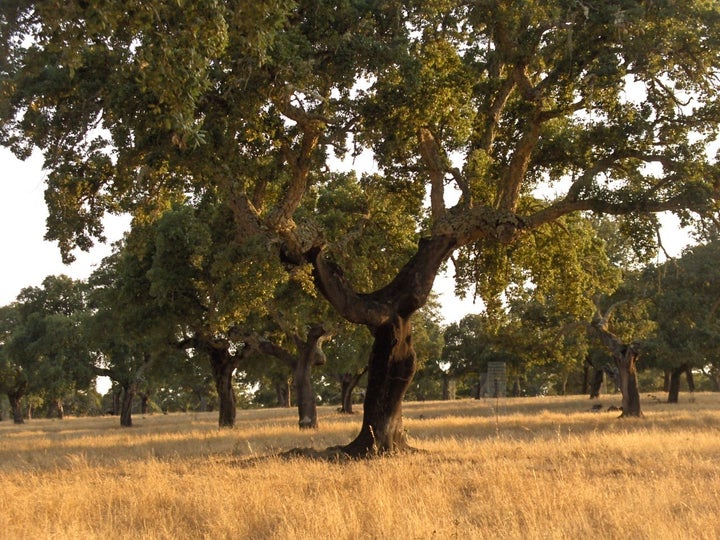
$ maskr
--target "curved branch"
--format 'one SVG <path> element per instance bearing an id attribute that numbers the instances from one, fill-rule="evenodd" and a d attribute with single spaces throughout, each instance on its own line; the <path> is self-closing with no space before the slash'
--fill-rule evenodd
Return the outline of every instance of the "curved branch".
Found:
<path id="1" fill-rule="evenodd" d="M 416 253 L 400 270 L 392 281 L 384 287 L 371 293 L 361 294 L 354 291 L 345 278 L 340 267 L 325 258 L 320 248 L 315 248 L 306 254 L 307 259 L 314 267 L 313 275 L 317 288 L 343 317 L 349 321 L 375 328 L 382 326 L 398 316 L 407 317 L 424 305 L 432 289 L 434 279 L 440 266 L 450 255 L 457 245 L 455 236 L 438 235 L 430 238 L 421 239 Z"/>
<path id="2" fill-rule="evenodd" d="M 258 340 L 257 345 L 257 349 L 261 352 L 276 358 L 292 369 L 295 369 L 296 360 L 294 356 L 284 349 L 275 343 L 268 340 Z"/>

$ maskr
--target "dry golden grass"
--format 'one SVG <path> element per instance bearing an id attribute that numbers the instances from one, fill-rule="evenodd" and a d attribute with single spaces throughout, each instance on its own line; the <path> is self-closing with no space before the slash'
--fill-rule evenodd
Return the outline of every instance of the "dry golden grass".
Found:
<path id="1" fill-rule="evenodd" d="M 405 424 L 413 444 L 427 452 L 365 461 L 340 463 L 277 457 L 278 452 L 295 447 L 323 447 L 348 442 L 358 429 L 361 418 L 336 415 L 333 408 L 320 408 L 320 431 L 299 433 L 294 410 L 239 411 L 236 429 L 218 431 L 214 414 L 136 416 L 134 429 L 119 429 L 116 418 L 34 420 L 22 426 L 0 422 L 0 537 L 9 539 L 74 538 L 206 538 L 299 539 L 562 538 L 703 539 L 720 538 L 720 394 L 699 394 L 672 407 L 643 396 L 645 420 L 617 419 L 617 413 L 588 413 L 591 402 L 583 397 L 408 403 L 405 407 Z M 601 403 L 617 405 L 617 398 L 603 398 Z"/>

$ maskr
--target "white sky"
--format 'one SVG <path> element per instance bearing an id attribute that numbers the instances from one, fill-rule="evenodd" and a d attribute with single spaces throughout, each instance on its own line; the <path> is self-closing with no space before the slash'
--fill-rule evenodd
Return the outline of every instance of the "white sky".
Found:
<path id="1" fill-rule="evenodd" d="M 6 149 L 0 147 L 0 246 L 0 305 L 6 305 L 14 301 L 22 288 L 30 286 L 39 286 L 47 275 L 65 274 L 75 279 L 86 279 L 101 260 L 111 252 L 111 244 L 122 236 L 128 222 L 126 218 L 110 218 L 106 223 L 107 244 L 97 246 L 88 253 L 76 252 L 76 261 L 70 265 L 63 264 L 56 244 L 44 241 L 47 212 L 44 200 L 44 184 L 45 174 L 42 169 L 42 157 L 37 153 L 24 162 L 18 160 Z M 442 275 L 436 279 L 435 290 L 440 296 L 443 316 L 447 324 L 457 321 L 467 314 L 480 311 L 480 305 L 473 303 L 471 298 L 460 300 L 454 296 L 452 276 Z M 677 255 L 687 242 L 687 237 L 677 226 L 677 222 L 669 218 L 663 230 L 663 243 L 672 256 Z"/>
<path id="2" fill-rule="evenodd" d="M 108 230 L 108 245 L 100 245 L 88 253 L 76 252 L 77 260 L 71 265 L 63 265 L 57 244 L 44 241 L 47 212 L 44 200 L 44 184 L 45 174 L 42 169 L 42 156 L 35 154 L 25 162 L 19 160 L 5 148 L 0 149 L 0 305 L 5 305 L 15 300 L 21 289 L 30 286 L 39 286 L 47 275 L 65 274 L 75 279 L 86 279 L 102 258 L 110 253 L 110 244 L 122 236 L 122 229 Z"/>

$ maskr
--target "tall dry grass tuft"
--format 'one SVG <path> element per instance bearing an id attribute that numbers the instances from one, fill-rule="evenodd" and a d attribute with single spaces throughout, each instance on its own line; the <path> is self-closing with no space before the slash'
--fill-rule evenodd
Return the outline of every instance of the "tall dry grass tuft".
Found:
<path id="1" fill-rule="evenodd" d="M 617 419 L 617 413 L 589 412 L 590 402 L 583 397 L 408 403 L 405 407 L 405 423 L 411 440 L 423 453 L 343 463 L 279 457 L 279 453 L 294 447 L 322 448 L 347 442 L 359 430 L 360 416 L 340 416 L 330 408 L 320 408 L 320 431 L 298 432 L 294 410 L 239 411 L 234 430 L 217 430 L 215 414 L 157 415 L 137 419 L 137 428 L 119 429 L 114 418 L 36 420 L 21 426 L 0 422 L 0 535 L 4 538 L 212 538 L 293 539 L 558 538 L 708 539 L 720 537 L 720 394 L 697 394 L 693 402 L 670 405 L 645 400 L 646 420 Z"/>

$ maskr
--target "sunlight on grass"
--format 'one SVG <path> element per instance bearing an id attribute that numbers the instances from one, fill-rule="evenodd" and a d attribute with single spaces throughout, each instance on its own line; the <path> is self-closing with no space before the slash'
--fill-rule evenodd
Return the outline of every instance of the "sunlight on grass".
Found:
<path id="1" fill-rule="evenodd" d="M 295 447 L 321 448 L 348 442 L 360 427 L 361 415 L 341 416 L 329 407 L 320 409 L 320 430 L 313 432 L 298 432 L 294 410 L 239 411 L 236 429 L 219 431 L 215 414 L 175 414 L 138 417 L 135 428 L 119 429 L 116 417 L 33 421 L 24 425 L 0 424 L 0 526 L 4 538 L 280 538 L 284 539 L 435 538 L 720 538 L 720 394 L 697 394 L 693 402 L 671 405 L 645 399 L 645 420 L 621 419 L 605 409 L 616 402 L 605 398 L 603 412 L 590 412 L 591 402 L 583 397 L 517 399 L 414 403 L 405 404 L 405 425 L 412 443 L 423 453 L 344 463 L 282 458 L 276 454 Z"/>

